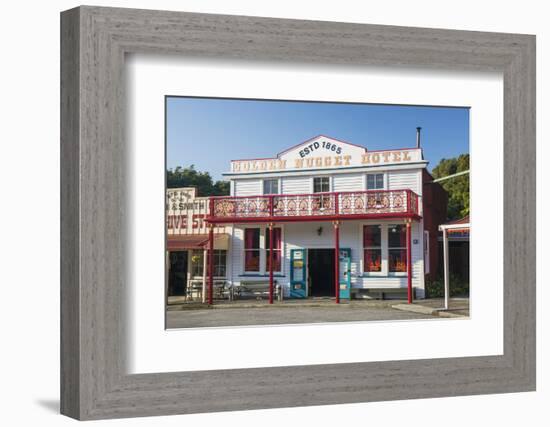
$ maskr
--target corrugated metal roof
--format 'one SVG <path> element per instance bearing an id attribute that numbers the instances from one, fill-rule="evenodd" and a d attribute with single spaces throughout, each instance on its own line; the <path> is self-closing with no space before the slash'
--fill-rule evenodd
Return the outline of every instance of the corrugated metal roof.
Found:
<path id="1" fill-rule="evenodd" d="M 204 249 L 207 247 L 209 238 L 208 234 L 183 234 L 179 235 L 168 235 L 167 246 L 167 250 L 177 250 L 200 249 Z M 227 249 L 228 245 L 228 235 L 224 232 L 223 234 L 214 234 L 214 249 Z"/>

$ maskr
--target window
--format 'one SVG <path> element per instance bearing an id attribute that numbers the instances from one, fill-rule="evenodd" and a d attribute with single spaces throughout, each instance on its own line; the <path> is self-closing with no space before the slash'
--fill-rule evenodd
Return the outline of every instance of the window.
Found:
<path id="1" fill-rule="evenodd" d="M 382 235 L 380 225 L 365 225 L 363 228 L 363 239 L 364 261 L 364 272 L 382 272 L 382 267 L 381 263 L 382 259 L 381 239 Z"/>
<path id="2" fill-rule="evenodd" d="M 191 277 L 202 277 L 204 272 L 203 270 L 204 264 L 204 255 L 203 250 L 193 250 L 191 253 Z"/>
<path id="3" fill-rule="evenodd" d="M 388 257 L 389 271 L 390 273 L 401 272 L 406 272 L 407 270 L 406 232 L 406 225 L 388 225 Z"/>
<path id="4" fill-rule="evenodd" d="M 281 228 L 277 228 L 273 227 L 273 271 L 277 272 L 281 272 Z M 270 241 L 270 237 L 269 228 L 266 228 L 265 233 L 266 238 L 265 241 L 266 242 L 265 246 L 266 252 L 265 271 L 269 273 L 269 263 Z"/>
<path id="5" fill-rule="evenodd" d="M 226 275 L 226 250 L 214 250 L 214 276 L 217 277 L 225 277 Z"/>
<path id="6" fill-rule="evenodd" d="M 204 250 L 193 250 L 191 254 L 191 277 L 194 278 L 199 277 L 203 277 L 204 271 Z M 214 250 L 214 277 L 225 277 L 226 273 L 226 250 Z"/>
<path id="7" fill-rule="evenodd" d="M 367 190 L 383 189 L 384 187 L 384 174 L 367 174 Z"/>
<path id="8" fill-rule="evenodd" d="M 329 177 L 315 177 L 313 180 L 313 192 L 316 193 L 325 192 L 329 192 L 330 190 L 330 181 Z"/>
<path id="9" fill-rule="evenodd" d="M 259 272 L 260 262 L 260 228 L 246 228 L 245 231 L 245 272 Z"/>
<path id="10" fill-rule="evenodd" d="M 263 193 L 264 195 L 275 194 L 279 194 L 278 187 L 278 180 L 276 179 L 268 179 L 263 181 Z"/>

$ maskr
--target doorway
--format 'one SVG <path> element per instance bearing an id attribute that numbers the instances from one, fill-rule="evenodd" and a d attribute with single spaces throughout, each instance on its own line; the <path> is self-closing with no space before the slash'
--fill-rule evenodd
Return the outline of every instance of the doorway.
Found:
<path id="1" fill-rule="evenodd" d="M 168 296 L 186 296 L 187 284 L 188 260 L 188 251 L 172 251 L 169 255 L 170 264 L 168 282 Z"/>
<path id="2" fill-rule="evenodd" d="M 335 267 L 334 260 L 334 249 L 308 249 L 308 274 L 310 289 L 309 295 L 315 297 L 334 297 L 335 293 L 334 278 L 334 271 Z"/>

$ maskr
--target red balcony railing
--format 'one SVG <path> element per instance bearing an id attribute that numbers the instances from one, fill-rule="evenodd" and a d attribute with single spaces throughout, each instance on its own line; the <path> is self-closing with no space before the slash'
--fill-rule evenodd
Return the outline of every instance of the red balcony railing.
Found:
<path id="1" fill-rule="evenodd" d="M 343 219 L 388 217 L 392 218 L 405 217 L 420 217 L 418 195 L 409 189 L 404 190 L 372 190 L 366 191 L 275 195 L 243 196 L 231 197 L 227 196 L 211 197 L 208 219 L 211 222 L 264 221 L 294 221 Z"/>

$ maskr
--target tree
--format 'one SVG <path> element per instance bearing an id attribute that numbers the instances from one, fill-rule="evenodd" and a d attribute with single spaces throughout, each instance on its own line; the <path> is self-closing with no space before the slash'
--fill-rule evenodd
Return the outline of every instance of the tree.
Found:
<path id="1" fill-rule="evenodd" d="M 219 181 L 213 182 L 212 178 L 208 172 L 200 172 L 195 169 L 194 164 L 184 168 L 178 165 L 175 169 L 167 169 L 167 188 L 190 187 L 197 187 L 197 196 L 208 196 L 229 195 L 229 182 L 225 181 Z"/>
<path id="2" fill-rule="evenodd" d="M 468 173 L 439 182 L 447 192 L 449 196 L 447 214 L 449 220 L 459 219 L 469 214 L 470 194 L 470 178 Z M 469 170 L 469 154 L 462 154 L 456 158 L 446 159 L 442 159 L 436 167 L 432 171 L 432 176 L 436 179 L 441 178 L 461 172 Z"/>
<path id="3" fill-rule="evenodd" d="M 230 183 L 227 181 L 216 181 L 213 187 L 213 191 L 212 195 L 229 195 L 230 193 Z"/>

